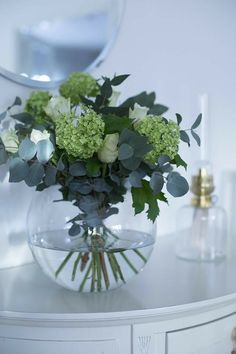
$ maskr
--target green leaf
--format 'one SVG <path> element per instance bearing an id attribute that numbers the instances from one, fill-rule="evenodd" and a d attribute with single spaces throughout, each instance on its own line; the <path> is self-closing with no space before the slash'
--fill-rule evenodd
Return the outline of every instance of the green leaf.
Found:
<path id="1" fill-rule="evenodd" d="M 168 111 L 168 107 L 165 106 L 160 104 L 154 104 L 152 108 L 150 108 L 150 111 L 149 109 L 148 114 L 151 114 L 160 116 L 166 112 Z"/>
<path id="2" fill-rule="evenodd" d="M 182 116 L 180 114 L 176 113 L 176 116 L 178 125 L 180 125 L 182 121 Z"/>
<path id="3" fill-rule="evenodd" d="M 129 115 L 129 108 L 127 107 L 117 106 L 119 107 L 111 107 L 107 106 L 109 107 L 103 107 L 100 109 L 98 109 L 98 113 L 102 113 L 104 115 L 114 115 L 120 117 L 126 117 L 126 119 L 129 119 L 129 123 L 131 119 L 127 118 Z M 104 116 L 103 118 L 105 118 Z"/>
<path id="4" fill-rule="evenodd" d="M 130 75 L 131 74 L 126 74 L 122 75 L 119 75 L 114 77 L 111 81 L 111 85 L 113 86 L 117 86 L 124 82 Z"/>
<path id="5" fill-rule="evenodd" d="M 89 177 L 99 177 L 101 174 L 101 163 L 99 161 L 95 160 L 88 160 L 86 163 L 86 167 L 87 173 Z"/>
<path id="6" fill-rule="evenodd" d="M 142 188 L 138 188 L 132 187 L 131 190 L 133 201 L 133 207 L 135 210 L 135 214 L 141 213 L 144 209 L 146 203 L 148 206 L 148 211 L 147 209 L 148 218 L 154 222 L 159 214 L 160 211 L 159 208 L 157 200 L 158 199 L 158 195 L 153 193 L 148 181 L 144 180 L 142 182 Z"/>
<path id="7" fill-rule="evenodd" d="M 77 162 L 73 164 L 69 167 L 69 173 L 73 176 L 85 176 L 86 174 L 86 169 L 83 163 L 81 162 Z"/>
<path id="8" fill-rule="evenodd" d="M 125 128 L 128 128 L 131 124 L 131 120 L 127 117 L 120 117 L 112 115 L 106 115 L 108 116 L 103 116 L 103 120 L 105 124 L 105 134 L 110 134 L 118 132 L 118 133 L 122 132 Z"/>
<path id="9" fill-rule="evenodd" d="M 191 128 L 192 129 L 196 129 L 201 123 L 202 118 L 202 114 L 199 114 L 196 120 L 193 124 Z"/>
<path id="10" fill-rule="evenodd" d="M 54 147 L 52 143 L 49 139 L 45 139 L 38 142 L 36 147 L 37 149 L 37 157 L 38 161 L 42 163 L 46 163 L 51 157 L 54 151 Z"/>
<path id="11" fill-rule="evenodd" d="M 192 130 L 191 131 L 192 137 L 194 138 L 198 145 L 199 147 L 201 144 L 201 140 L 198 134 Z"/>
<path id="12" fill-rule="evenodd" d="M 24 180 L 27 175 L 29 171 L 29 167 L 26 161 L 24 161 L 18 157 L 16 157 L 10 161 L 9 170 L 10 173 L 9 182 L 19 182 Z"/>
<path id="13" fill-rule="evenodd" d="M 168 192 L 173 196 L 176 197 L 180 197 L 184 195 L 189 191 L 189 187 L 188 183 L 185 178 L 180 175 L 179 173 L 175 172 L 171 172 L 168 176 L 167 183 L 166 187 Z"/>
<path id="14" fill-rule="evenodd" d="M 30 138 L 26 138 L 20 143 L 18 153 L 21 159 L 26 160 L 26 161 L 30 160 L 35 156 L 36 152 L 36 144 L 29 139 Z"/>
<path id="15" fill-rule="evenodd" d="M 164 193 L 162 192 L 161 192 L 157 195 L 157 199 L 163 202 L 168 203 L 168 201 Z"/>
<path id="16" fill-rule="evenodd" d="M 118 156 L 119 160 L 123 160 L 131 158 L 134 154 L 134 150 L 132 146 L 131 146 L 126 143 L 122 143 L 124 144 L 121 144 L 118 150 Z"/>
<path id="17" fill-rule="evenodd" d="M 180 133 L 180 139 L 184 142 L 188 144 L 189 147 L 190 145 L 190 140 L 188 134 L 183 130 L 181 130 Z"/>
<path id="18" fill-rule="evenodd" d="M 109 78 L 105 78 L 105 80 L 103 84 L 100 89 L 101 91 L 101 95 L 106 98 L 110 98 L 112 94 L 112 89 L 111 82 Z"/>
<path id="19" fill-rule="evenodd" d="M 160 193 L 164 185 L 164 179 L 162 174 L 158 172 L 153 172 L 152 176 L 150 180 L 150 186 L 155 194 L 156 194 Z"/>
<path id="20" fill-rule="evenodd" d="M 30 166 L 29 171 L 26 177 L 25 176 L 25 181 L 27 185 L 31 187 L 32 186 L 37 186 L 41 181 L 44 175 L 44 168 L 42 164 L 38 162 L 35 162 Z"/>
<path id="21" fill-rule="evenodd" d="M 45 174 L 45 185 L 48 186 L 54 185 L 56 184 L 56 180 L 57 170 L 55 167 L 51 166 L 47 166 Z"/>
<path id="22" fill-rule="evenodd" d="M 177 167 L 183 166 L 185 169 L 186 171 L 187 167 L 187 163 L 183 160 L 182 159 L 178 153 L 172 161 L 172 163 L 176 164 Z"/>
<path id="23" fill-rule="evenodd" d="M 156 97 L 155 92 L 151 92 L 149 95 L 145 90 L 144 92 L 142 92 L 138 95 L 129 98 L 124 102 L 123 102 L 121 106 L 124 107 L 134 108 L 134 104 L 137 103 L 142 106 L 148 107 L 151 108 L 153 107 L 155 100 Z"/>
<path id="24" fill-rule="evenodd" d="M 28 124 L 32 124 L 34 120 L 34 118 L 30 113 L 24 112 L 23 113 L 19 113 L 17 114 L 11 115 L 11 117 L 21 122 L 21 123 Z"/>

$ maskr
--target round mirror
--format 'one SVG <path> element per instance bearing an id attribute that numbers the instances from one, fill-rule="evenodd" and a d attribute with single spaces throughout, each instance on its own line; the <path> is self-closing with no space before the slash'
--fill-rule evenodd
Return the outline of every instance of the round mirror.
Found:
<path id="1" fill-rule="evenodd" d="M 1 50 L 0 63 L 0 74 L 9 79 L 22 84 L 38 88 L 51 88 L 56 86 L 72 72 L 79 71 L 89 71 L 100 64 L 106 56 L 116 37 L 120 23 L 123 8 L 124 0 L 68 0 L 64 1 L 52 0 L 39 0 L 35 1 L 27 0 L 0 0 L 0 46 Z"/>

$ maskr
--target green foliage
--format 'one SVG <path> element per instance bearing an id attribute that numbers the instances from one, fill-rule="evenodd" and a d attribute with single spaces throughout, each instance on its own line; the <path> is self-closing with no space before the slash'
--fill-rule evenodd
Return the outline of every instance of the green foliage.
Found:
<path id="1" fill-rule="evenodd" d="M 12 107 L 20 105 L 21 101 L 19 97 L 0 115 L 0 122 L 4 121 L 9 113 L 15 121 L 15 130 L 5 138 L 5 147 L 3 134 L 0 143 L 0 164 L 5 164 L 9 158 L 10 183 L 24 181 L 29 186 L 41 191 L 55 184 L 59 184 L 63 200 L 73 203 L 78 209 L 78 215 L 71 220 L 70 236 L 76 236 L 85 228 L 101 225 L 103 220 L 120 211 L 115 205 L 124 201 L 124 197 L 127 192 L 126 183 L 130 183 L 135 215 L 145 211 L 148 217 L 153 223 L 159 214 L 159 201 L 168 202 L 163 190 L 164 186 L 172 196 L 178 197 L 184 195 L 189 189 L 187 181 L 178 173 L 172 167 L 187 166 L 178 153 L 180 139 L 190 145 L 190 134 L 200 146 L 200 139 L 196 132 L 203 118 L 199 115 L 189 130 L 180 129 L 183 119 L 180 114 L 176 114 L 177 123 L 162 117 L 168 108 L 164 105 L 155 102 L 156 96 L 154 92 L 149 93 L 145 91 L 126 99 L 121 105 L 114 107 L 116 102 L 111 100 L 115 88 L 125 81 L 130 75 L 116 75 L 112 78 L 105 77 L 97 81 L 87 73 L 73 73 L 59 88 L 60 95 L 69 100 L 58 97 L 48 103 L 52 95 L 47 92 L 33 92 L 25 103 L 25 111 L 15 114 L 11 112 Z"/>
<path id="2" fill-rule="evenodd" d="M 148 206 L 147 214 L 148 218 L 149 219 L 154 222 L 157 217 L 159 214 L 160 210 L 158 204 L 158 194 L 154 194 L 150 186 L 148 181 L 144 180 L 142 182 L 142 188 L 138 188 L 132 187 L 131 191 L 133 200 L 133 207 L 135 211 L 135 215 L 136 214 L 143 212 L 145 208 L 145 204 L 149 205 Z"/>

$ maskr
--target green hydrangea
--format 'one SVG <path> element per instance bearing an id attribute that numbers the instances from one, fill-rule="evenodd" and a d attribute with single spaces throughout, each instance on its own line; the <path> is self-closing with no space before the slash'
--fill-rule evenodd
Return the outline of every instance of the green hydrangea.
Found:
<path id="1" fill-rule="evenodd" d="M 82 73 L 78 72 L 76 73 L 72 73 L 66 81 L 59 87 L 60 94 L 66 98 L 70 98 L 72 104 L 77 105 L 81 102 L 81 100 L 80 95 L 84 96 L 95 97 L 99 92 L 99 90 L 97 82 L 92 76 L 86 73 Z"/>
<path id="2" fill-rule="evenodd" d="M 46 113 L 44 109 L 47 105 L 51 97 L 52 96 L 48 93 L 50 92 L 40 91 L 33 91 L 30 96 L 26 102 L 25 109 L 25 111 L 29 113 L 33 116 L 34 116 L 37 123 L 43 123 L 46 117 Z"/>
<path id="3" fill-rule="evenodd" d="M 174 122 L 170 120 L 167 124 L 160 116 L 149 115 L 144 118 L 136 125 L 135 124 L 135 129 L 142 135 L 146 136 L 148 138 L 148 142 L 153 145 L 153 150 L 147 153 L 146 157 L 147 161 L 149 161 L 154 164 L 160 155 L 167 155 L 172 159 L 177 155 L 180 139 L 180 133 L 178 125 Z"/>
<path id="4" fill-rule="evenodd" d="M 94 153 L 99 150 L 103 143 L 103 137 L 104 133 L 105 125 L 100 115 L 95 112 L 91 109 L 87 109 L 84 115 L 79 117 L 76 123 L 74 116 L 64 116 L 56 121 L 56 143 L 61 149 L 65 149 L 68 154 L 78 158 L 85 159 L 92 157 Z"/>

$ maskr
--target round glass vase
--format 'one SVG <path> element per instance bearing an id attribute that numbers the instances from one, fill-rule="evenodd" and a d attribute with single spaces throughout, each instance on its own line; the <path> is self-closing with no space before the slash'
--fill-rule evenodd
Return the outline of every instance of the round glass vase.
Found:
<path id="1" fill-rule="evenodd" d="M 100 226 L 83 229 L 75 236 L 69 236 L 69 230 L 72 224 L 70 220 L 78 215 L 79 209 L 70 202 L 60 201 L 62 196 L 57 185 L 36 193 L 31 203 L 28 215 L 28 242 L 34 258 L 44 273 L 52 280 L 61 286 L 71 290 L 82 292 L 100 292 L 117 288 L 126 283 L 143 269 L 152 252 L 155 240 L 156 232 L 155 224 L 148 220 L 145 212 L 134 216 L 131 193 L 127 191 L 124 202 L 114 206 L 118 208 L 118 213 L 105 219 Z"/>

